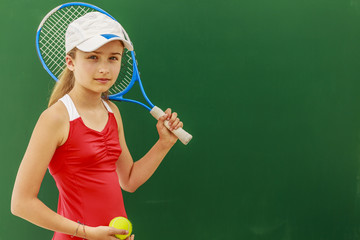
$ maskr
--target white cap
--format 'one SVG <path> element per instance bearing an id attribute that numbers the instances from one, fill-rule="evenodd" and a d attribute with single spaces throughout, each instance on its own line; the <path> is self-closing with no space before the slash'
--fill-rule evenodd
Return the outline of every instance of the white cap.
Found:
<path id="1" fill-rule="evenodd" d="M 122 41 L 124 45 L 128 50 L 132 51 L 133 47 L 129 38 L 126 32 L 120 24 L 116 21 L 110 17 L 102 13 L 98 12 L 90 12 L 81 17 L 78 18 L 69 24 L 65 34 L 65 48 L 67 53 L 75 47 L 82 51 L 86 52 L 90 52 L 94 51 L 110 41 L 118 40 Z"/>

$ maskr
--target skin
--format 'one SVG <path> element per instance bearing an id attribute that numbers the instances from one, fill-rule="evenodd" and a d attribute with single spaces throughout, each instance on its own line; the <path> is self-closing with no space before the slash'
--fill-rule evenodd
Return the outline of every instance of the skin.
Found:
<path id="1" fill-rule="evenodd" d="M 85 238 L 92 240 L 116 240 L 114 234 L 127 234 L 127 231 L 105 226 L 91 227 L 87 226 L 83 229 L 79 224 L 60 215 L 50 209 L 38 199 L 39 190 L 49 164 L 56 149 L 67 141 L 69 129 L 69 118 L 66 108 L 62 102 L 57 102 L 42 113 L 38 120 L 19 168 L 14 187 L 11 204 L 11 210 L 13 214 L 25 219 L 41 227 L 66 234 L 73 235 L 78 227 L 78 237 Z M 123 52 L 123 44 L 119 41 L 113 41 L 108 43 L 91 53 L 87 53 L 77 50 L 75 59 L 66 56 L 67 67 L 74 72 L 75 78 L 74 87 L 69 94 L 86 126 L 100 132 L 106 125 L 108 118 L 108 113 L 101 100 L 101 94 L 113 85 L 120 71 L 121 56 Z M 118 131 L 122 152 L 116 164 L 120 184 L 123 190 L 133 192 L 150 178 L 168 152 L 177 141 L 177 137 L 164 126 L 164 121 L 168 120 L 172 129 L 176 129 L 184 125 L 178 118 L 177 114 L 169 109 L 165 111 L 166 115 L 159 119 L 156 126 L 160 138 L 154 145 L 141 159 L 134 161 L 126 144 L 121 115 L 115 104 L 108 102 L 114 113 L 118 126 Z M 134 240 L 133 234 L 127 240 Z"/>

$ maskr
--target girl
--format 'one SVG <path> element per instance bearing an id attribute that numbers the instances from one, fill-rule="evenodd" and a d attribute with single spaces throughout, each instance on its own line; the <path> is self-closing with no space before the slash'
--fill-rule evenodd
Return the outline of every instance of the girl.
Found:
<path id="1" fill-rule="evenodd" d="M 66 59 L 66 67 L 61 77 L 55 86 L 49 102 L 49 106 L 41 115 L 35 127 L 17 175 L 13 191 L 11 206 L 12 213 L 44 228 L 55 231 L 53 240 L 83 239 L 98 240 L 116 239 L 114 234 L 127 234 L 126 231 L 108 227 L 110 220 L 118 216 L 126 216 L 121 190 L 133 192 L 150 178 L 177 139 L 164 125 L 166 118 L 173 130 L 183 126 L 176 113 L 167 108 L 165 116 L 159 119 L 156 125 L 160 138 L 144 157 L 134 163 L 127 147 L 120 113 L 116 105 L 106 99 L 108 89 L 114 84 L 120 71 L 121 58 L 125 47 L 129 50 L 133 50 L 125 32 L 121 25 L 102 13 L 94 12 L 80 17 L 69 25 L 65 37 Z M 55 213 L 39 200 L 37 196 L 47 167 L 55 180 L 59 191 L 58 211 Z M 127 239 L 134 240 L 134 234 Z"/>

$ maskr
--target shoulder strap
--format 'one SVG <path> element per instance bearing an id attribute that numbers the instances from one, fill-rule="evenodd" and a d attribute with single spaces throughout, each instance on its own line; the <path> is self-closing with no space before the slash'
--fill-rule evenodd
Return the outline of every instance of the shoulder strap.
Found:
<path id="1" fill-rule="evenodd" d="M 113 112 L 112 110 L 106 101 L 102 99 L 103 103 L 105 106 L 108 112 L 114 113 Z"/>
<path id="2" fill-rule="evenodd" d="M 78 113 L 72 100 L 68 94 L 66 94 L 58 101 L 62 101 L 66 107 L 69 115 L 70 121 L 71 121 L 80 117 L 80 115 Z"/>

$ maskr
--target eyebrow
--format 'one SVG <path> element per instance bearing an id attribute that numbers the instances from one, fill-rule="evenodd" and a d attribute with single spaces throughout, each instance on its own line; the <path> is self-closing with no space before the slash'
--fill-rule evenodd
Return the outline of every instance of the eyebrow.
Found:
<path id="1" fill-rule="evenodd" d="M 118 52 L 114 52 L 114 53 L 109 54 L 111 55 L 122 55 L 122 54 Z M 97 54 L 101 54 L 103 52 L 93 51 L 93 53 Z"/>

